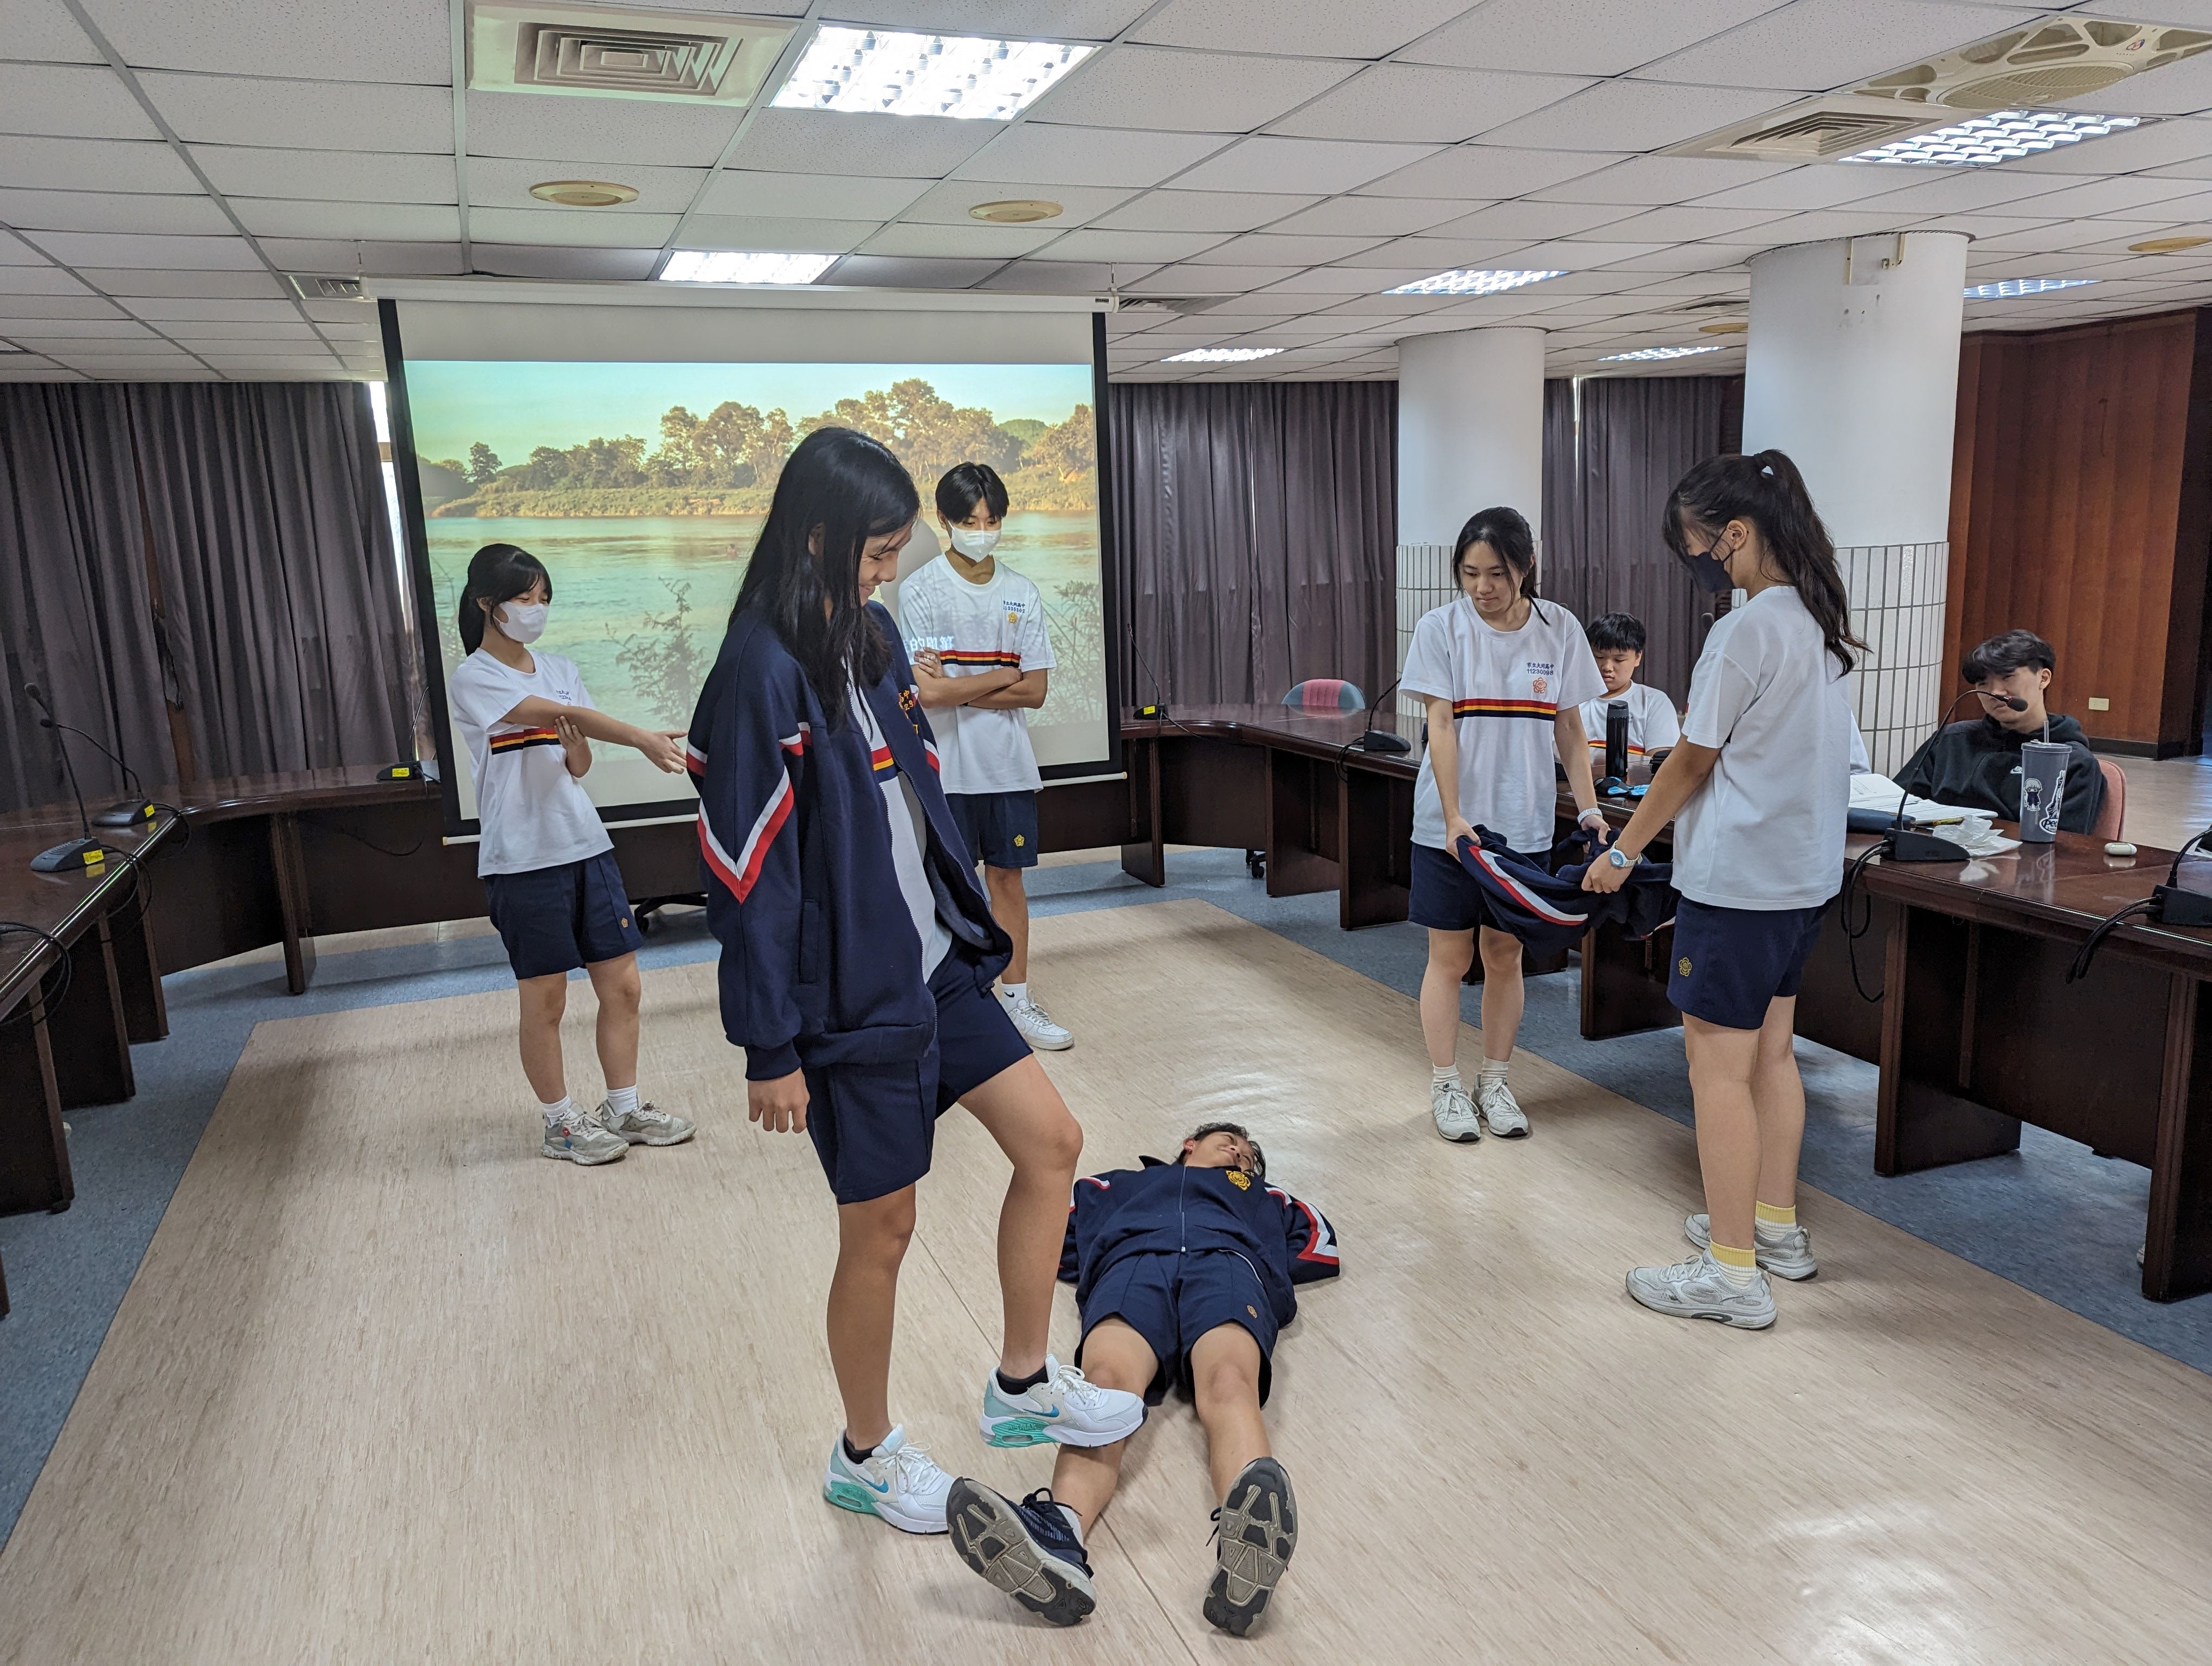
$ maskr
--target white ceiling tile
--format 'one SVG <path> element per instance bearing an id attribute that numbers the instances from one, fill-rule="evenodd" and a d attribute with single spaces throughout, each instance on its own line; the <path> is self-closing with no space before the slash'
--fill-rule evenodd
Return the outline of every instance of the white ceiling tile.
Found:
<path id="1" fill-rule="evenodd" d="M 1378 294 L 1400 284 L 1415 282 L 1434 274 L 1435 267 L 1403 266 L 1389 267 L 1320 266 L 1288 275 L 1270 288 L 1267 294 L 1278 296 L 1343 296 Z"/>
<path id="2" fill-rule="evenodd" d="M 1978 239 L 2000 236 L 2028 230 L 2052 222 L 2050 219 L 2030 214 L 1961 213 L 1942 215 L 1926 219 L 1905 219 L 1897 222 L 1913 231 L 1954 231 Z M 1774 231 L 1779 222 L 1760 228 L 1761 236 Z M 2022 206 L 2032 208 L 2033 203 Z"/>
<path id="3" fill-rule="evenodd" d="M 242 145 L 195 144 L 191 157 L 226 197 L 290 197 L 325 202 L 380 203 L 450 203 L 455 201 L 453 158 L 373 150 L 272 150 Z"/>
<path id="4" fill-rule="evenodd" d="M 237 236 L 149 236 L 125 234 L 44 231 L 27 234 L 27 238 L 58 260 L 76 267 L 133 266 L 172 269 L 260 271 L 263 265 L 250 243 Z"/>
<path id="5" fill-rule="evenodd" d="M 452 241 L 460 235 L 459 212 L 455 207 L 430 204 L 307 201 L 231 196 L 229 204 L 248 231 L 258 237 L 353 239 L 380 240 Z"/>
<path id="6" fill-rule="evenodd" d="M 1261 233 L 1237 236 L 1195 257 L 1200 263 L 1229 265 L 1279 265 L 1294 269 L 1340 259 L 1389 240 L 1376 237 L 1342 237 Z"/>
<path id="7" fill-rule="evenodd" d="M 1321 202 L 1322 198 L 1311 194 L 1280 194 L 1186 191 L 1170 188 L 1152 191 L 1099 217 L 1096 223 L 1104 228 L 1146 231 L 1206 231 L 1222 234 L 1247 231 Z"/>
<path id="8" fill-rule="evenodd" d="M 259 240 L 270 261 L 287 271 L 350 275 L 359 271 L 374 276 L 449 276 L 461 274 L 463 267 L 459 244 L 265 238 Z"/>
<path id="9" fill-rule="evenodd" d="M 1848 208 L 1815 210 L 1765 220 L 1747 236 L 1731 237 L 1728 230 L 1705 234 L 1705 240 L 1754 241 L 1775 246 L 1890 234 L 1913 223 L 1912 216 L 1900 216 L 1897 212 Z M 1672 213 L 1703 212 L 1686 209 L 1667 211 Z"/>
<path id="10" fill-rule="evenodd" d="M 2034 11 L 1970 9 L 1937 0 L 1796 0 L 1688 50 L 1658 60 L 1638 73 L 1667 80 L 1705 82 L 1809 92 L 1840 88 L 2034 19 Z"/>
<path id="11" fill-rule="evenodd" d="M 1892 190 L 1897 169 L 1869 166 L 1807 165 L 1775 170 L 1759 169 L 1735 176 L 1747 183 L 1729 184 L 1694 198 L 1701 205 L 1793 211 L 1802 211 L 1838 206 Z M 1704 159 L 1652 159 L 1656 160 L 1696 161 Z"/>
<path id="12" fill-rule="evenodd" d="M 1530 246 L 1526 237 L 1402 237 L 1338 261 L 1340 266 L 1419 266 L 1424 273 L 1486 269 Z"/>
<path id="13" fill-rule="evenodd" d="M 83 64 L 103 62 L 98 51 L 58 0 L 0 0 L 0 27 L 4 27 L 7 57 L 30 62 Z"/>
<path id="14" fill-rule="evenodd" d="M 94 295 L 9 295 L 0 303 L 0 314 L 14 319 L 119 319 L 126 315 L 110 301 Z"/>
<path id="15" fill-rule="evenodd" d="M 1283 0 L 1171 0 L 1132 32 L 1131 39 L 1160 45 L 1235 52 L 1255 47 L 1312 56 L 1362 59 L 1382 58 L 1467 9 L 1468 0 L 1364 0 L 1358 5 L 1323 3 L 1294 6 Z"/>
<path id="16" fill-rule="evenodd" d="M 1142 264 L 1115 264 L 1097 262 L 1031 259 L 1017 261 L 984 281 L 978 288 L 1022 293 L 1055 294 L 1103 293 L 1116 282 L 1125 284 L 1141 279 L 1152 269 Z M 1109 318 L 1109 331 L 1115 318 Z"/>
<path id="17" fill-rule="evenodd" d="M 1162 267 L 1144 278 L 1122 286 L 1131 293 L 1173 295 L 1246 295 L 1291 275 L 1295 267 L 1224 266 L 1184 263 Z"/>
<path id="18" fill-rule="evenodd" d="M 203 187 L 166 143 L 0 136 L 0 179 L 13 187 L 82 191 L 201 193 Z"/>
<path id="19" fill-rule="evenodd" d="M 1746 87 L 1686 86 L 1646 81 L 1622 80 L 1601 82 L 1538 112 L 1492 130 L 1485 137 L 1498 145 L 1570 150 L 1646 151 L 1672 144 L 1765 111 L 1784 101 L 1771 93 Z"/>
<path id="20" fill-rule="evenodd" d="M 334 360 L 326 353 L 288 355 L 271 353 L 256 353 L 249 355 L 225 355 L 210 352 L 198 355 L 210 366 L 234 375 L 242 372 L 282 373 L 300 370 L 324 370 L 333 367 Z"/>
<path id="21" fill-rule="evenodd" d="M 1595 229 L 1629 217 L 1638 211 L 1622 204 L 1589 204 L 1547 202 L 1531 198 L 1499 203 L 1429 228 L 1431 235 L 1531 241 L 1572 235 Z"/>
<path id="22" fill-rule="evenodd" d="M 1771 245 L 1694 244 L 1680 244 L 1649 253 L 1607 263 L 1607 275 L 1625 275 L 1640 272 L 1659 274 L 1723 271 L 1741 266 L 1753 253 L 1760 252 Z"/>
<path id="23" fill-rule="evenodd" d="M 1073 40 L 1109 40 L 1144 13 L 1152 0 L 838 0 L 826 13 L 842 21 L 884 24 L 943 33 Z M 786 0 L 769 9 L 787 13 L 806 9 L 798 0 Z M 729 9 L 741 11 L 764 9 L 731 0 Z"/>
<path id="24" fill-rule="evenodd" d="M 472 91 L 465 98 L 466 145 L 474 155 L 524 158 L 557 156 L 595 158 L 599 167 L 626 161 L 683 167 L 707 167 L 717 161 L 744 113 L 732 108 L 653 101 Z M 817 116 L 822 112 L 764 110 L 749 144 L 761 131 L 781 132 L 792 119 Z M 831 121 L 887 121 L 887 118 L 827 117 Z M 864 167 L 852 171 L 893 171 Z M 771 162 L 748 165 L 778 167 Z"/>
<path id="25" fill-rule="evenodd" d="M 1392 236 L 1417 234 L 1451 222 L 1490 204 L 1462 199 L 1372 197 L 1347 195 L 1334 198 L 1267 223 L 1270 230 L 1287 234 Z"/>
<path id="26" fill-rule="evenodd" d="M 2212 119 L 2179 118 L 2148 123 L 2135 129 L 2118 131 L 2003 165 L 2006 171 L 2083 174 L 2108 174 L 2161 168 L 2176 163 L 2212 164 Z"/>
<path id="27" fill-rule="evenodd" d="M 301 307 L 309 318 L 323 323 L 360 321 L 372 337 L 378 332 L 378 313 L 374 304 L 362 301 L 315 300 L 301 301 Z M 185 304 L 228 304 L 224 303 L 180 303 L 153 301 L 145 304 L 132 302 L 132 310 L 143 316 L 161 316 L 145 311 L 146 305 Z M 180 314 L 177 316 L 239 317 L 273 316 L 276 314 L 220 313 L 203 314 Z"/>
<path id="28" fill-rule="evenodd" d="M 486 240 L 521 244 L 619 247 L 654 246 L 664 243 L 678 225 L 678 215 L 641 214 L 601 215 L 589 210 L 548 209 L 471 208 L 468 222 L 471 236 Z"/>
<path id="29" fill-rule="evenodd" d="M 799 218 L 822 217 L 853 221 L 879 222 L 895 217 L 933 187 L 924 179 L 808 173 L 780 173 L 731 168 L 715 173 L 699 204 L 701 212 L 714 215 Z"/>
<path id="30" fill-rule="evenodd" d="M 635 163 L 605 165 L 569 161 L 521 160 L 471 156 L 468 165 L 469 198 L 472 206 L 546 207 L 529 192 L 538 183 L 568 179 L 605 180 L 628 185 L 641 193 L 635 203 L 587 211 L 611 216 L 635 213 L 684 213 L 709 177 L 707 169 L 654 167 Z"/>
<path id="31" fill-rule="evenodd" d="M 902 223 L 886 226 L 865 242 L 859 252 L 868 255 L 968 258 L 1004 260 L 1035 252 L 1062 234 L 1050 227 L 1025 226 L 1015 227 L 994 226 L 970 221 L 964 224 Z"/>
<path id="32" fill-rule="evenodd" d="M 1094 227 L 1073 230 L 1053 245 L 1054 258 L 1074 260 L 1153 264 L 1186 259 L 1224 240 L 1220 235 L 1206 232 L 1165 232 L 1116 230 Z"/>
<path id="33" fill-rule="evenodd" d="M 38 229 L 134 232 L 150 234 L 222 234 L 232 228 L 214 201 L 204 196 L 0 190 L 0 220 L 11 225 Z"/>
<path id="34" fill-rule="evenodd" d="M 969 210 L 980 204 L 994 201 L 1042 199 L 1059 203 L 1063 212 L 1047 222 L 1032 222 L 1038 229 L 1064 230 L 1086 223 L 1130 198 L 1133 187 L 1047 185 L 1034 182 L 993 181 L 961 179 L 933 185 L 896 216 L 907 222 L 952 225 L 975 224 Z"/>
<path id="35" fill-rule="evenodd" d="M 1591 154 L 1480 144 L 1455 146 L 1364 186 L 1362 194 L 1425 198 L 1510 198 L 1551 186 L 1623 160 L 1623 154 Z"/>
<path id="36" fill-rule="evenodd" d="M 680 245 L 689 249 L 826 253 L 845 253 L 855 249 L 878 229 L 880 222 L 874 219 L 850 221 L 700 214 L 692 216 L 683 226 Z"/>
<path id="37" fill-rule="evenodd" d="M 1195 189 L 1224 191 L 1340 192 L 1402 169 L 1430 154 L 1431 147 L 1261 137 L 1246 138 L 1179 176 L 1177 183 Z"/>
<path id="38" fill-rule="evenodd" d="M 295 313 L 288 319 L 167 320 L 160 326 L 173 339 L 187 344 L 223 340 L 317 342 L 316 331 Z"/>
<path id="39" fill-rule="evenodd" d="M 120 77 L 109 68 L 0 63 L 0 125 L 11 133 L 75 137 L 160 141 L 160 131 L 137 102 Z M 0 50 L 9 50 L 13 43 L 0 40 Z"/>
<path id="40" fill-rule="evenodd" d="M 70 272 L 58 266 L 12 264 L 0 267 L 0 295 L 34 295 L 88 296 L 94 293 Z"/>
<path id="41" fill-rule="evenodd" d="M 1669 242 L 1729 239 L 1782 219 L 1802 219 L 1806 216 L 1778 216 L 1770 211 L 1719 209 L 1694 206 L 1671 206 L 1654 210 L 1607 225 L 1589 235 L 1626 241 Z M 1759 241 L 1767 239 L 1766 230 L 1759 231 Z"/>
<path id="42" fill-rule="evenodd" d="M 1275 119 L 1352 75 L 1359 65 L 1334 59 L 1241 56 L 1122 46 L 1109 49 L 1072 72 L 1032 107 L 1037 119 L 1056 124 L 1219 133 L 1248 132 Z"/>
<path id="43" fill-rule="evenodd" d="M 88 380 L 84 374 L 40 356 L 27 354 L 0 356 L 0 380 L 10 382 L 29 382 L 65 384 L 78 383 Z"/>
<path id="44" fill-rule="evenodd" d="M 289 0 L 276 7 L 255 0 L 191 0 L 190 3 L 147 5 L 127 0 L 93 0 L 94 20 L 131 66 L 234 73 L 245 63 L 261 74 L 328 80 L 441 84 L 450 80 L 452 21 L 446 0 L 378 0 L 373 18 L 365 17 L 356 0 Z M 548 102 L 592 102 L 549 99 Z"/>
<path id="45" fill-rule="evenodd" d="M 957 177 L 1034 179 L 1042 182 L 1137 186 L 1155 185 L 1222 148 L 1224 142 L 1218 136 L 1054 125 L 1031 120 L 1001 133 L 957 169 Z M 988 124 L 962 123 L 963 126 L 984 126 Z"/>
<path id="46" fill-rule="evenodd" d="M 449 88 L 219 75 L 141 72 L 141 85 L 165 120 L 187 143 L 325 150 L 340 149 L 351 137 L 367 139 L 378 151 L 452 154 L 453 135 L 453 96 Z"/>
<path id="47" fill-rule="evenodd" d="M 1419 62 L 1588 76 L 1609 76 L 1626 72 L 1741 22 L 1772 7 L 1777 0 L 1491 0 L 1466 16 L 1410 46 L 1401 56 Z"/>
<path id="48" fill-rule="evenodd" d="M 46 264 L 46 258 L 10 230 L 0 228 L 0 264 Z"/>
<path id="49" fill-rule="evenodd" d="M 159 321 L 297 321 L 301 315 L 298 307 L 290 302 L 271 300 L 137 297 L 123 303 L 139 318 Z M 330 303 L 307 303 L 312 308 Z"/>
<path id="50" fill-rule="evenodd" d="M 2189 182 L 2168 178 L 2138 175 L 2088 181 L 2033 197 L 2027 204 L 2035 214 L 2055 218 L 2083 216 L 2153 217 L 2164 212 L 2161 205 L 2191 194 Z"/>
<path id="51" fill-rule="evenodd" d="M 2067 186 L 2067 179 L 2047 175 L 2018 173 L 2008 168 L 1938 169 L 1871 163 L 1850 171 L 1875 174 L 1894 181 L 1894 189 L 1858 200 L 1856 208 L 1930 214 L 1990 209 L 2035 198 Z"/>
<path id="52" fill-rule="evenodd" d="M 81 268 L 82 277 L 105 295 L 126 297 L 281 297 L 289 292 L 278 277 L 265 271 L 210 271 Z M 350 271 L 354 267 L 350 259 L 334 270 Z"/>
<path id="53" fill-rule="evenodd" d="M 1688 201 L 1719 189 L 1787 172 L 1784 165 L 1698 157 L 1650 155 L 1635 157 L 1532 193 L 1543 200 L 1656 207 Z"/>
<path id="54" fill-rule="evenodd" d="M 876 288 L 966 289 L 989 275 L 1001 264 L 996 260 L 866 256 L 848 254 L 817 281 L 825 284 Z"/>
<path id="55" fill-rule="evenodd" d="M 1370 67 L 1271 125 L 1270 132 L 1316 137 L 1453 143 L 1554 102 L 1589 84 L 1586 79 L 1384 63 Z"/>
<path id="56" fill-rule="evenodd" d="M 2212 216 L 2212 190 L 2207 190 L 2202 181 L 2175 179 L 2171 182 L 2183 185 L 2188 194 L 2160 201 L 2141 211 L 2144 216 L 2164 220 L 2191 221 Z M 2046 198 L 2038 198 L 2016 205 L 2017 211 L 2025 216 L 2039 217 Z"/>
<path id="57" fill-rule="evenodd" d="M 246 337 L 178 337 L 179 345 L 215 364 L 228 364 L 247 356 L 265 356 L 294 358 L 318 365 L 331 365 L 337 357 L 327 346 L 312 337 L 304 339 L 285 337 L 260 339 Z"/>

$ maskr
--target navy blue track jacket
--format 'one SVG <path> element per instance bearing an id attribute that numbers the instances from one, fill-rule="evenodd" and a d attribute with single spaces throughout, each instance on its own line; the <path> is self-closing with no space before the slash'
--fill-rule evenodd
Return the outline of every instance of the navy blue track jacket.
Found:
<path id="1" fill-rule="evenodd" d="M 1277 1325 L 1287 1324 L 1297 1313 L 1293 1286 L 1336 1276 L 1340 1270 L 1338 1246 L 1330 1224 L 1310 1205 L 1241 1170 L 1189 1167 L 1143 1157 L 1140 1167 L 1080 1177 L 1074 1189 L 1059 1278 L 1075 1284 L 1079 1304 L 1107 1269 L 1128 1256 L 1228 1250 L 1247 1260 L 1267 1290 Z"/>
<path id="2" fill-rule="evenodd" d="M 1631 869 L 1626 885 L 1612 894 L 1583 891 L 1580 883 L 1591 860 L 1601 860 L 1593 836 L 1580 830 L 1558 843 L 1541 864 L 1514 853 L 1499 835 L 1478 826 L 1475 841 L 1460 840 L 1458 859 L 1480 885 L 1499 925 L 1539 954 L 1578 947 L 1586 931 L 1595 925 L 1618 922 L 1631 939 L 1644 939 L 1674 919 L 1680 897 L 1671 885 L 1671 865 L 1644 861 Z"/>
<path id="3" fill-rule="evenodd" d="M 890 648 L 890 670 L 864 694 L 888 747 L 875 754 L 848 709 L 834 727 L 802 669 L 765 617 L 753 611 L 734 617 L 689 727 L 689 764 L 700 795 L 698 824 L 709 926 L 721 945 L 719 995 L 726 1038 L 746 1050 L 748 1079 L 774 1080 L 798 1069 L 917 1060 L 935 1039 L 936 1007 L 921 971 L 921 945 L 896 879 L 878 773 L 896 767 L 912 784 L 929 824 L 926 864 L 940 919 L 994 978 L 1011 956 L 1011 941 L 994 921 L 939 782 L 937 749 L 911 678 L 904 644 L 887 610 L 868 604 Z"/>

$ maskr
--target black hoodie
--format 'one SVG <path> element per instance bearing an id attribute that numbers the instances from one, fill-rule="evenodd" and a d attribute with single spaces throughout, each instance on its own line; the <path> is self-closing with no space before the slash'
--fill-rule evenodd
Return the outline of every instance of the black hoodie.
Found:
<path id="1" fill-rule="evenodd" d="M 1893 778 L 1908 793 L 1941 804 L 1985 810 L 2005 820 L 2018 820 L 2021 785 L 2021 746 L 2025 740 L 2040 739 L 2040 733 L 2016 733 L 1987 717 L 1945 727 L 1923 745 Z M 2060 830 L 2087 834 L 2094 830 L 2101 809 L 2104 785 L 2101 771 L 2077 721 L 2055 713 L 2049 720 L 2050 739 L 2069 745 Z"/>

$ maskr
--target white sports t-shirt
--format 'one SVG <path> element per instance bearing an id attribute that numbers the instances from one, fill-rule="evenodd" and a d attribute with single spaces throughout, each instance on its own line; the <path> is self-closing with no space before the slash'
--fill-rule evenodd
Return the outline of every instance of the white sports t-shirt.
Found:
<path id="1" fill-rule="evenodd" d="M 1838 686 L 1844 674 L 1794 587 L 1775 585 L 1725 615 L 1712 628 L 1692 676 L 1684 738 L 1719 752 L 1712 774 L 1675 820 L 1672 879 L 1682 895 L 1708 906 L 1767 910 L 1814 907 L 1832 898 L 1841 885 L 1855 723 Z"/>
<path id="2" fill-rule="evenodd" d="M 939 556 L 902 581 L 899 599 L 901 625 L 909 650 L 934 649 L 947 676 L 971 675 L 1004 668 L 1024 672 L 1056 664 L 1048 639 L 1040 592 L 1033 582 L 997 562 L 988 583 L 977 585 L 959 575 L 947 558 Z M 943 790 L 949 793 L 975 794 L 1038 790 L 1042 783 L 1028 732 L 1028 711 L 962 708 L 931 708 L 929 716 L 939 749 Z"/>
<path id="3" fill-rule="evenodd" d="M 1400 684 L 1406 694 L 1452 701 L 1459 751 L 1458 809 L 1471 824 L 1491 829 L 1519 852 L 1546 852 L 1553 842 L 1556 806 L 1554 719 L 1561 706 L 1574 707 L 1603 692 L 1603 682 L 1579 620 L 1549 601 L 1534 600 L 1521 629 L 1504 633 L 1486 623 L 1464 595 L 1419 620 Z M 1444 812 L 1425 747 L 1415 789 L 1414 843 L 1447 850 Z"/>
<path id="4" fill-rule="evenodd" d="M 480 876 L 526 872 L 569 864 L 611 849 L 613 842 L 580 781 L 568 772 L 562 744 L 552 727 L 507 722 L 506 714 L 531 696 L 565 705 L 590 708 L 593 705 L 575 664 L 562 656 L 535 651 L 533 672 L 520 672 L 480 649 L 467 657 L 447 680 L 448 704 L 471 756 L 481 832 L 477 867 Z"/>
<path id="5" fill-rule="evenodd" d="M 922 948 L 922 969 L 925 978 L 933 974 L 950 950 L 952 936 L 938 915 L 935 895 L 928 879 L 925 862 L 927 836 L 927 817 L 912 787 L 896 763 L 872 710 L 854 684 L 850 692 L 854 719 L 869 745 L 877 781 L 882 793 L 896 880 Z"/>
<path id="6" fill-rule="evenodd" d="M 1594 771 L 1603 775 L 1607 708 L 1617 698 L 1628 705 L 1628 753 L 1632 761 L 1659 750 L 1672 748 L 1680 740 L 1680 723 L 1670 699 L 1659 690 L 1632 682 L 1620 695 L 1602 694 L 1581 704 L 1580 717 L 1590 747 Z"/>

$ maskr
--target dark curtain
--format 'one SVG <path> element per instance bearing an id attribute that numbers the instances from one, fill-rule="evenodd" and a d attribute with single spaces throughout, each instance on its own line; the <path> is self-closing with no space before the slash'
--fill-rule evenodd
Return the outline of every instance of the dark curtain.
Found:
<path id="1" fill-rule="evenodd" d="M 1715 377 L 1593 378 L 1581 382 L 1576 446 L 1575 541 L 1567 562 L 1547 572 L 1546 591 L 1585 620 L 1614 611 L 1635 614 L 1646 626 L 1649 642 L 1640 679 L 1680 701 L 1686 696 L 1690 672 L 1714 611 L 1666 547 L 1660 529 L 1664 502 L 1676 481 L 1692 465 L 1735 444 L 1741 429 L 1741 379 Z M 1547 498 L 1553 455 L 1547 384 Z M 1547 542 L 1550 544 L 1550 506 L 1547 502 Z"/>
<path id="2" fill-rule="evenodd" d="M 0 644 L 9 682 L 9 721 L 0 732 L 0 808 L 55 802 L 66 794 L 52 744 L 19 691 L 27 679 L 49 687 L 60 717 L 121 748 L 147 783 L 385 761 L 411 753 L 404 701 L 409 655 L 373 420 L 363 386 L 341 383 L 245 385 L 0 385 Z M 88 798 L 120 790 L 119 776 L 88 747 L 73 751 Z"/>
<path id="3" fill-rule="evenodd" d="M 1539 592 L 1587 619 L 1578 594 L 1583 572 L 1580 558 L 1581 529 L 1577 454 L 1575 383 L 1570 378 L 1553 378 L 1544 383 L 1542 454 L 1542 512 L 1539 575 Z"/>
<path id="4" fill-rule="evenodd" d="M 1108 564 L 1121 618 L 1120 677 L 1126 702 L 1272 702 L 1305 678 L 1346 677 L 1376 699 L 1395 670 L 1396 386 L 1390 382 L 1114 386 L 1108 406 L 1113 545 Z"/>

